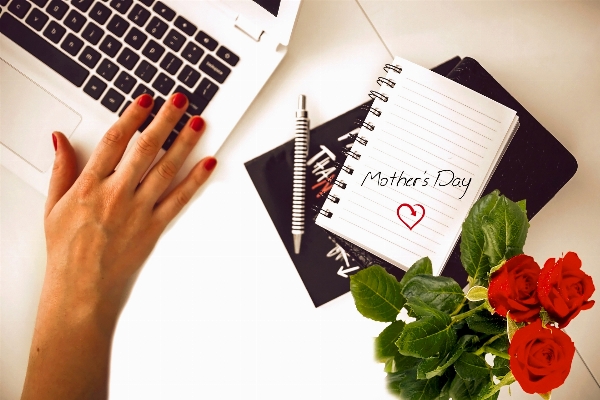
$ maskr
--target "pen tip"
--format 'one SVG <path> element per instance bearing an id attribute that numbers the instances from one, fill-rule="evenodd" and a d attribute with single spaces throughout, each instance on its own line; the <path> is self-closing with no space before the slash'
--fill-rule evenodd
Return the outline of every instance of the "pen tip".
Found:
<path id="1" fill-rule="evenodd" d="M 293 234 L 294 246 L 294 250 L 295 254 L 299 254 L 300 252 L 300 248 L 302 236 L 301 234 Z"/>

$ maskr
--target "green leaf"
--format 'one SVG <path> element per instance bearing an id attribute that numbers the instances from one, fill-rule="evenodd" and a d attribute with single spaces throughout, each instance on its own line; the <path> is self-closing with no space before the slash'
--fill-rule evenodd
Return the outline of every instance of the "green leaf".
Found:
<path id="1" fill-rule="evenodd" d="M 481 228 L 485 236 L 484 254 L 488 256 L 491 265 L 498 264 L 502 259 L 507 260 L 516 255 L 523 253 L 523 249 L 529 226 L 526 214 L 518 205 L 505 197 L 501 196 L 494 207 L 489 214 L 483 217 Z"/>
<path id="2" fill-rule="evenodd" d="M 427 257 L 423 257 L 425 258 L 420 259 L 413 264 L 407 271 L 400 281 L 400 286 L 402 290 L 406 284 L 414 277 L 418 275 L 427 275 L 432 276 L 433 272 L 431 260 Z"/>
<path id="3" fill-rule="evenodd" d="M 405 302 L 404 298 L 401 294 L 401 289 L 397 280 L 380 266 L 374 265 L 355 274 L 350 277 L 350 289 L 354 299 L 357 310 L 364 316 L 377 321 L 386 322 L 391 322 L 395 321 Z"/>
<path id="4" fill-rule="evenodd" d="M 418 320 L 406 325 L 400 337 L 396 343 L 401 354 L 414 357 L 423 358 L 439 357 L 445 355 L 453 346 L 456 342 L 456 333 L 452 326 L 451 318 L 445 314 L 425 305 L 422 301 L 416 301 L 419 299 L 415 299 L 407 304 L 422 318 Z"/>
<path id="5" fill-rule="evenodd" d="M 542 325 L 545 326 L 546 326 L 555 322 L 552 319 L 546 310 L 542 307 L 541 307 L 539 315 L 540 315 L 540 319 L 542 320 Z"/>
<path id="6" fill-rule="evenodd" d="M 510 372 L 510 361 L 506 359 L 499 357 L 495 357 L 494 360 L 494 366 L 492 367 L 492 371 L 493 375 L 497 377 L 499 379 L 503 378 L 506 374 Z"/>
<path id="7" fill-rule="evenodd" d="M 507 336 L 503 336 L 495 340 L 490 344 L 485 347 L 487 347 L 491 348 L 499 352 L 504 352 L 505 354 L 508 350 L 510 344 Z"/>
<path id="8" fill-rule="evenodd" d="M 442 389 L 440 392 L 439 396 L 433 399 L 434 400 L 449 400 L 450 395 L 449 394 L 450 387 L 451 383 L 451 380 L 447 380 Z"/>
<path id="9" fill-rule="evenodd" d="M 511 318 L 510 316 L 510 312 L 507 312 L 506 321 L 506 329 L 509 341 L 511 341 L 513 337 L 517 330 L 526 325 L 524 324 L 526 323 L 518 323 Z"/>
<path id="10" fill-rule="evenodd" d="M 481 400 L 480 393 L 486 389 L 486 385 L 488 381 L 484 380 L 464 380 L 457 374 L 452 381 L 449 392 L 450 396 L 453 400 Z"/>
<path id="11" fill-rule="evenodd" d="M 482 310 L 466 319 L 468 325 L 470 329 L 474 331 L 489 334 L 497 334 L 502 333 L 506 331 L 506 320 L 502 317 L 497 314 L 490 314 L 490 312 L 486 310 Z"/>
<path id="12" fill-rule="evenodd" d="M 524 199 L 519 201 L 518 200 L 517 204 L 519 207 L 523 212 L 523 213 L 527 214 L 526 205 L 526 200 Z"/>
<path id="13" fill-rule="evenodd" d="M 509 385 L 515 382 L 515 378 L 510 370 L 500 381 L 498 384 L 488 383 L 485 386 L 481 391 L 480 396 L 481 400 L 494 399 L 494 395 L 497 399 L 497 394 L 501 387 L 506 386 L 504 385 Z"/>
<path id="14" fill-rule="evenodd" d="M 432 307 L 440 311 L 447 313 L 451 313 L 460 305 L 464 298 L 464 294 L 461 288 L 456 281 L 451 278 L 438 276 L 419 275 L 414 277 L 406 284 L 402 290 L 403 296 L 410 302 L 412 299 L 417 298 L 425 302 Z"/>
<path id="15" fill-rule="evenodd" d="M 446 356 L 442 358 L 432 358 L 424 359 L 419 365 L 417 369 L 417 379 L 431 379 L 432 377 L 439 376 L 443 375 L 447 368 L 451 366 L 461 355 L 464 351 L 464 349 L 456 349 L 446 354 Z"/>
<path id="16" fill-rule="evenodd" d="M 499 192 L 496 190 L 480 199 L 474 204 L 469 213 L 462 226 L 461 241 L 460 245 L 461 261 L 465 269 L 472 281 L 482 280 L 486 278 L 490 268 L 489 258 L 484 254 L 485 237 L 481 228 L 484 217 L 489 214 L 499 200 Z"/>
<path id="17" fill-rule="evenodd" d="M 476 302 L 483 300 L 487 300 L 488 289 L 486 287 L 482 286 L 474 286 L 472 287 L 471 287 L 466 295 L 466 298 L 471 301 Z"/>
<path id="18" fill-rule="evenodd" d="M 384 371 L 388 373 L 394 373 L 405 372 L 417 366 L 421 360 L 421 359 L 413 357 L 405 356 L 398 353 L 397 355 L 392 358 L 387 360 L 385 364 Z"/>
<path id="19" fill-rule="evenodd" d="M 459 358 L 454 365 L 454 367 L 458 375 L 464 380 L 476 380 L 489 378 L 489 370 L 488 365 L 485 361 L 484 357 L 475 355 L 472 353 L 464 352 Z"/>
<path id="20" fill-rule="evenodd" d="M 387 326 L 375 340 L 375 359 L 379 362 L 384 362 L 398 354 L 398 349 L 395 344 L 401 333 L 405 325 L 404 321 L 395 321 Z"/>
<path id="21" fill-rule="evenodd" d="M 416 379 L 416 372 L 414 369 L 405 373 L 393 374 L 388 374 L 388 388 L 394 393 L 398 394 L 401 399 L 408 400 L 428 400 L 438 398 L 446 382 L 445 379 L 437 377 L 429 380 L 420 380 Z"/>

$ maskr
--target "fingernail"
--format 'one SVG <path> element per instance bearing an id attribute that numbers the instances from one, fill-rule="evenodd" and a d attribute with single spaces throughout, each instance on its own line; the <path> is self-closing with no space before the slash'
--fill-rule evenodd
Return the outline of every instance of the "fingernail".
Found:
<path id="1" fill-rule="evenodd" d="M 199 131 L 204 127 L 204 120 L 200 117 L 195 117 L 191 119 L 190 126 L 193 130 L 198 132 Z"/>
<path id="2" fill-rule="evenodd" d="M 185 95 L 181 93 L 177 93 L 173 96 L 172 100 L 173 104 L 178 108 L 183 108 L 185 105 L 187 101 L 187 99 Z"/>
<path id="3" fill-rule="evenodd" d="M 153 101 L 152 97 L 148 94 L 143 94 L 138 100 L 138 105 L 139 105 L 144 108 L 148 108 L 152 103 Z"/>
<path id="4" fill-rule="evenodd" d="M 56 153 L 57 149 L 57 138 L 53 132 L 52 136 L 53 144 L 55 151 Z"/>
<path id="5" fill-rule="evenodd" d="M 217 161 L 215 158 L 211 157 L 205 162 L 204 166 L 207 171 L 212 171 L 215 167 L 217 165 Z"/>

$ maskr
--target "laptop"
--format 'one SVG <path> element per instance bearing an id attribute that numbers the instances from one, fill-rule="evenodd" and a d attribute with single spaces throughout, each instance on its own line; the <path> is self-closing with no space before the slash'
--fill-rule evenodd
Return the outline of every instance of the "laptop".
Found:
<path id="1" fill-rule="evenodd" d="M 132 100 L 142 93 L 150 93 L 156 99 L 153 113 L 136 134 L 134 140 L 151 120 L 160 106 L 175 92 L 184 92 L 190 101 L 188 111 L 166 141 L 157 159 L 166 151 L 191 115 L 200 114 L 208 122 L 205 134 L 188 159 L 173 183 L 178 183 L 201 157 L 215 154 L 285 55 L 301 0 L 69 0 L 0 0 L 0 114 L 1 164 L 46 195 L 54 157 L 51 132 L 62 131 L 70 140 L 76 151 L 80 171 L 104 133 Z"/>

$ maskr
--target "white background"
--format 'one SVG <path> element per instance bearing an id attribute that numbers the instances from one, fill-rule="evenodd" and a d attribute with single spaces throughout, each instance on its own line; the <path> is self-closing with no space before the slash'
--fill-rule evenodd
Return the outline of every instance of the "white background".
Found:
<path id="1" fill-rule="evenodd" d="M 375 25 L 389 51 L 429 68 L 456 55 L 475 58 L 574 154 L 580 165 L 577 174 L 532 221 L 525 251 L 541 263 L 571 249 L 581 256 L 585 269 L 600 286 L 600 222 L 600 136 L 597 132 L 600 125 L 600 2 L 407 2 L 359 1 L 367 15 L 355 1 L 304 0 L 286 58 L 218 154 L 219 164 L 209 184 L 161 239 L 141 273 L 116 331 L 111 368 L 111 399 L 392 399 L 385 389 L 383 367 L 373 361 L 372 340 L 385 326 L 359 316 L 349 293 L 315 310 L 242 164 L 292 138 L 297 94 L 306 93 L 312 126 L 316 126 L 364 102 L 384 64 L 392 59 L 370 22 Z M 0 400 L 19 399 L 45 265 L 45 246 L 42 221 L 44 198 L 2 167 L 0 199 L 1 236 L 0 275 Z M 600 377 L 600 345 L 596 339 L 599 328 L 600 306 L 584 312 L 567 328 L 586 364 Z M 555 391 L 553 398 L 600 399 L 600 390 L 581 359 L 576 356 L 571 374 L 563 387 Z M 517 384 L 512 385 L 512 399 L 538 398 L 523 394 Z M 509 399 L 505 389 L 500 398 Z"/>

